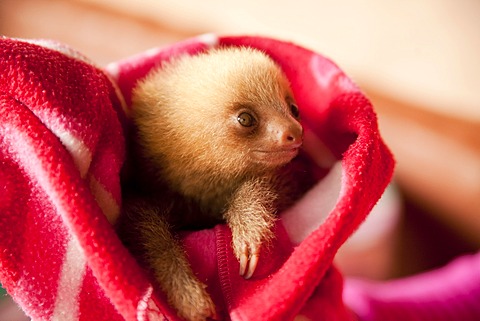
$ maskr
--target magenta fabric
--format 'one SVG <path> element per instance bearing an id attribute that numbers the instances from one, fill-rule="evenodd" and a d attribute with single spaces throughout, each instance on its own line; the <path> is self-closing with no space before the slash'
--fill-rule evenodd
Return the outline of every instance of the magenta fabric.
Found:
<path id="1" fill-rule="evenodd" d="M 302 114 L 302 121 L 309 138 L 305 142 L 304 156 L 308 159 L 308 166 L 320 185 L 333 164 L 323 159 L 326 149 L 341 165 L 341 187 L 328 212 L 307 204 L 312 200 L 326 198 L 321 189 L 315 187 L 286 214 L 290 217 L 309 215 L 318 219 L 312 233 L 298 241 L 291 229 L 292 220 L 277 221 L 275 245 L 262 254 L 258 271 L 252 279 L 246 280 L 238 275 L 238 264 L 230 247 L 231 233 L 225 224 L 209 230 L 185 233 L 183 240 L 194 270 L 208 286 L 223 320 L 355 320 L 355 315 L 346 307 L 342 298 L 343 278 L 331 264 L 336 251 L 364 219 L 380 197 L 391 178 L 394 164 L 392 156 L 379 135 L 376 117 L 369 101 L 345 74 L 329 59 L 294 44 L 269 38 L 248 36 L 220 37 L 210 35 L 151 50 L 108 65 L 103 71 L 69 48 L 52 42 L 30 42 L 6 38 L 0 38 L 0 281 L 25 312 L 35 320 L 177 320 L 175 313 L 168 307 L 162 294 L 124 247 L 115 234 L 114 223 L 121 210 L 120 176 L 125 156 L 125 141 L 131 92 L 135 82 L 152 68 L 179 54 L 193 54 L 213 46 L 250 46 L 265 51 L 282 67 L 290 81 Z"/>
<path id="2" fill-rule="evenodd" d="M 442 268 L 421 274 L 397 280 L 382 282 L 375 282 L 363 280 L 347 280 L 344 295 L 345 303 L 354 310 L 362 321 L 421 321 L 425 320 L 432 321 L 469 321 L 480 320 L 480 254 L 463 256 Z"/>

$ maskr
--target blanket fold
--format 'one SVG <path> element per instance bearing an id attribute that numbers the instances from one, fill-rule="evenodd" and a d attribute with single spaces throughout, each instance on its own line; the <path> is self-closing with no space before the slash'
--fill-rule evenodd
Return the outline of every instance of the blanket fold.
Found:
<path id="1" fill-rule="evenodd" d="M 304 155 L 308 160 L 308 168 L 321 184 L 336 161 L 341 165 L 337 191 L 327 196 L 322 188 L 313 188 L 298 203 L 283 213 L 275 228 L 277 237 L 272 247 L 263 254 L 258 272 L 250 281 L 238 276 L 238 264 L 231 249 L 231 235 L 227 225 L 218 225 L 215 229 L 184 233 L 182 240 L 195 273 L 206 283 L 223 320 L 355 320 L 342 301 L 342 277 L 332 265 L 335 252 L 365 218 L 382 194 L 392 175 L 394 159 L 378 133 L 376 117 L 369 101 L 339 68 L 329 59 L 294 44 L 269 38 L 248 36 L 222 37 L 208 35 L 152 50 L 112 63 L 102 71 L 70 48 L 51 42 L 35 42 L 4 38 L 0 39 L 0 246 L 0 281 L 32 320 L 177 320 L 154 283 L 121 244 L 112 225 L 121 211 L 120 175 L 125 156 L 125 138 L 132 87 L 152 68 L 178 55 L 193 54 L 214 46 L 250 46 L 264 51 L 274 59 L 286 73 L 301 110 L 306 134 Z M 326 207 L 316 205 L 319 200 L 329 203 Z"/>

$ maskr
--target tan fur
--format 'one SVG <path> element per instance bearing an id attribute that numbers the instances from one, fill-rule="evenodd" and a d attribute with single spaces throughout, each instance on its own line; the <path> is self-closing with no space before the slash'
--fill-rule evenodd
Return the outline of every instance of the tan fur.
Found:
<path id="1" fill-rule="evenodd" d="M 133 94 L 133 116 L 135 127 L 136 178 L 135 191 L 126 193 L 138 197 L 126 197 L 124 217 L 121 230 L 131 249 L 149 266 L 172 306 L 187 320 L 204 320 L 215 315 L 214 306 L 203 284 L 196 279 L 181 248 L 174 239 L 175 230 L 185 227 L 204 227 L 225 219 L 232 231 L 234 252 L 240 262 L 241 274 L 247 278 L 253 275 L 262 245 L 274 236 L 271 230 L 276 218 L 276 212 L 298 198 L 296 186 L 292 185 L 295 180 L 285 166 L 296 156 L 302 140 L 302 128 L 295 113 L 294 101 L 288 82 L 279 67 L 262 52 L 245 48 L 221 48 L 194 56 L 185 56 L 175 60 L 150 73 L 136 88 Z M 256 119 L 255 126 L 248 127 L 241 125 L 239 119 L 246 111 Z"/>

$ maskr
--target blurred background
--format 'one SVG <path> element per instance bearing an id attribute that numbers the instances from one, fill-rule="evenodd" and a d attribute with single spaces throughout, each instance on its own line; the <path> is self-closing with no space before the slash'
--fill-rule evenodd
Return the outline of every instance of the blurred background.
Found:
<path id="1" fill-rule="evenodd" d="M 11 37 L 56 39 L 75 48 L 102 65 L 154 47 L 161 46 L 203 33 L 234 34 L 260 34 L 292 41 L 332 58 L 364 91 L 372 101 L 378 114 L 382 135 L 396 157 L 397 165 L 394 184 L 363 228 L 339 253 L 337 263 L 346 275 L 382 280 L 410 275 L 442 266 L 456 256 L 477 251 L 480 247 L 480 0 L 412 0 L 400 1 L 362 0 L 298 0 L 294 1 L 252 0 L 233 1 L 209 0 L 198 2 L 191 0 L 146 0 L 138 1 L 114 0 L 0 0 L 0 34 Z M 0 300 L 0 311 L 7 311 L 8 300 Z M 11 315 L 0 314 L 0 320 L 16 320 Z"/>

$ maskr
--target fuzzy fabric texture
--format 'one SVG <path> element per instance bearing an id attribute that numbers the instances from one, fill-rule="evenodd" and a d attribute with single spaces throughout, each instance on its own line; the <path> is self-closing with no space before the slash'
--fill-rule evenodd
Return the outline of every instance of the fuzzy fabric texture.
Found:
<path id="1" fill-rule="evenodd" d="M 266 52 L 281 66 L 289 80 L 302 114 L 302 122 L 305 129 L 305 154 L 309 161 L 309 168 L 319 183 L 296 204 L 283 213 L 275 228 L 277 238 L 267 252 L 263 252 L 258 270 L 252 279 L 246 280 L 238 275 L 239 265 L 231 249 L 231 233 L 226 225 L 218 225 L 214 229 L 184 233 L 183 242 L 195 272 L 207 285 L 223 320 L 356 320 L 356 316 L 345 306 L 342 296 L 343 278 L 332 265 L 336 251 L 361 223 L 381 196 L 391 178 L 394 164 L 392 156 L 380 137 L 375 114 L 369 101 L 352 81 L 329 59 L 294 44 L 269 38 L 244 36 L 220 37 L 210 35 L 192 39 L 166 47 L 154 49 L 109 65 L 102 71 L 79 54 L 59 44 L 0 38 L 0 281 L 26 313 L 34 320 L 177 320 L 175 313 L 168 307 L 162 294 L 124 247 L 115 233 L 114 223 L 121 210 L 120 176 L 125 156 L 125 136 L 128 132 L 128 111 L 133 85 L 152 68 L 179 54 L 192 54 L 214 46 L 250 46 Z"/>
<path id="2" fill-rule="evenodd" d="M 480 253 L 461 256 L 445 266 L 431 271 L 401 279 L 381 282 L 376 282 L 365 280 L 346 280 L 344 292 L 344 301 L 358 316 L 359 320 L 366 321 L 399 321 L 403 320 L 410 321 L 473 321 L 480 320 Z"/>

